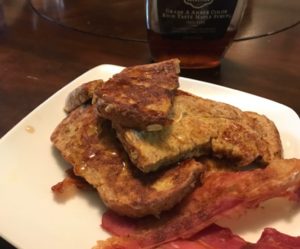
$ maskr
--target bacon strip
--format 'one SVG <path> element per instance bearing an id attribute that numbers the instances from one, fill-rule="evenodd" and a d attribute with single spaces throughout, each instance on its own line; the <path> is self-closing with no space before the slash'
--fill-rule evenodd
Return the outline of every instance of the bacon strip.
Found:
<path id="1" fill-rule="evenodd" d="M 233 234 L 231 230 L 227 228 L 221 227 L 215 224 L 213 224 L 188 239 L 180 239 L 170 242 L 164 244 L 155 248 L 156 249 L 288 249 L 300 249 L 300 236 L 295 237 L 284 234 L 272 228 L 265 228 L 259 240 L 255 244 L 247 242 L 237 235 Z M 141 218 L 137 219 L 121 216 L 108 209 L 103 215 L 102 222 L 103 228 L 115 235 L 124 236 L 134 232 L 135 226 L 139 223 L 144 221 Z"/>
<path id="2" fill-rule="evenodd" d="M 274 229 L 270 228 L 266 228 L 263 233 L 261 237 L 257 243 L 252 249 L 299 249 L 300 247 L 300 236 L 296 237 L 293 237 L 279 232 Z"/>
<path id="3" fill-rule="evenodd" d="M 191 238 L 187 240 L 178 240 L 164 244 L 155 249 L 246 249 L 246 247 L 250 249 L 250 244 L 238 236 L 232 233 L 231 229 L 221 227 L 215 224 L 213 224 L 198 233 Z"/>
<path id="4" fill-rule="evenodd" d="M 111 210 L 107 210 L 102 216 L 102 220 L 101 227 L 105 230 L 114 235 L 121 236 L 126 236 L 132 233 L 134 233 L 138 222 L 143 220 L 143 218 L 136 219 L 124 216 L 119 215 L 113 211 Z"/>
<path id="5" fill-rule="evenodd" d="M 51 187 L 51 189 L 55 195 L 59 195 L 64 194 L 74 187 L 78 188 L 76 189 L 89 190 L 95 190 L 92 186 L 81 177 L 75 175 L 72 168 L 66 170 L 67 176 L 60 182 L 59 182 Z"/>
<path id="6" fill-rule="evenodd" d="M 218 172 L 210 174 L 205 180 L 203 185 L 199 187 L 179 204 L 176 209 L 166 213 L 156 220 L 150 220 L 138 225 L 135 231 L 127 236 L 115 236 L 105 241 L 100 241 L 93 249 L 130 249 L 153 248 L 167 242 L 173 241 L 177 239 L 185 239 L 190 237 L 216 221 L 223 216 L 250 208 L 254 208 L 263 201 L 276 197 L 294 195 L 294 193 L 300 186 L 300 159 L 290 159 L 288 160 L 275 160 L 265 169 L 259 169 L 251 171 L 237 172 Z"/>

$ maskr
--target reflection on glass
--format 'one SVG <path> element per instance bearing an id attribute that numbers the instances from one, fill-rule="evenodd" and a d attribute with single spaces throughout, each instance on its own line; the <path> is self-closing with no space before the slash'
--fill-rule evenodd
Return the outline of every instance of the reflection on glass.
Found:
<path id="1" fill-rule="evenodd" d="M 125 40 L 143 42 L 147 42 L 147 35 L 145 27 L 145 4 L 143 0 L 113 0 L 107 1 L 93 0 L 85 1 L 63 0 L 30 0 L 29 2 L 34 10 L 41 16 L 64 27 L 91 34 Z M 300 19 L 299 15 L 300 11 L 299 0 L 291 0 L 287 1 L 277 0 L 248 0 L 248 4 L 245 15 L 235 39 L 236 40 L 252 39 L 276 33 L 298 24 Z"/>

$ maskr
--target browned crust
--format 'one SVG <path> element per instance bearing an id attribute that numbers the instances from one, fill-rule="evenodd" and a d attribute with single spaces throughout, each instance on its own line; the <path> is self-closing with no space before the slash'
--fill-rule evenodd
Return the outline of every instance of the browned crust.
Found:
<path id="1" fill-rule="evenodd" d="M 281 141 L 279 132 L 276 126 L 273 121 L 268 118 L 264 115 L 261 115 L 257 113 L 247 111 L 249 112 L 244 112 L 246 116 L 248 119 L 248 124 L 262 136 L 265 141 L 267 141 L 268 145 L 267 147 L 268 153 L 266 153 L 267 158 L 263 160 L 268 162 L 274 159 L 279 159 L 283 158 L 283 149 Z"/>
<path id="2" fill-rule="evenodd" d="M 226 158 L 236 165 L 241 166 L 246 166 L 255 161 L 265 164 L 276 158 L 281 158 L 281 144 L 279 134 L 274 124 L 264 116 L 257 114 L 252 114 L 246 113 L 237 108 L 230 105 L 198 97 L 178 90 L 174 101 L 174 105 L 171 114 L 174 120 L 172 124 L 161 131 L 155 132 L 138 131 L 115 125 L 117 132 L 117 136 L 122 143 L 132 162 L 141 170 L 145 172 L 155 171 L 159 168 L 176 161 L 206 154 L 211 154 L 219 158 Z"/>
<path id="3" fill-rule="evenodd" d="M 147 174 L 142 173 L 135 167 L 129 163 L 126 155 L 117 140 L 113 131 L 110 126 L 108 121 L 98 118 L 93 106 L 76 108 L 68 117 L 61 122 L 52 134 L 51 139 L 57 149 L 59 150 L 66 161 L 73 165 L 75 174 L 84 178 L 97 189 L 101 198 L 108 207 L 120 214 L 135 217 L 139 217 L 147 215 L 158 215 L 164 210 L 170 209 L 195 187 L 196 183 L 200 181 L 200 175 L 204 168 L 201 163 L 192 160 L 188 160 L 174 165 L 163 171 Z"/>
<path id="4" fill-rule="evenodd" d="M 173 59 L 162 62 L 125 68 L 123 71 L 115 75 L 104 84 L 96 93 L 98 99 L 97 104 L 97 108 L 100 116 L 120 125 L 137 129 L 146 129 L 150 125 L 160 125 L 160 127 L 170 124 L 169 112 L 172 106 L 172 101 L 176 90 L 179 86 L 178 76 L 179 70 L 179 59 Z"/>

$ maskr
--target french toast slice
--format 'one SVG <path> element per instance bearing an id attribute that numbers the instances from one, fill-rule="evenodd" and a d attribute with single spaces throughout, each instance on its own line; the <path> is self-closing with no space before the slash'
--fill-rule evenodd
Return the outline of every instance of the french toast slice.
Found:
<path id="1" fill-rule="evenodd" d="M 172 124 L 160 131 L 155 132 L 139 131 L 132 129 L 125 128 L 118 124 L 114 124 L 118 137 L 134 165 L 144 172 L 154 171 L 163 166 L 183 159 L 211 154 L 216 157 L 229 159 L 230 161 L 238 166 L 244 166 L 256 161 L 266 164 L 275 158 L 281 158 L 282 154 L 282 148 L 278 131 L 273 123 L 265 117 L 257 114 L 246 113 L 237 108 L 230 105 L 192 95 L 188 93 L 178 90 L 174 99 L 173 107 L 170 115 L 173 120 Z"/>
<path id="2" fill-rule="evenodd" d="M 175 92 L 179 85 L 178 75 L 180 71 L 179 61 L 177 58 L 165 61 L 151 64 L 134 66 L 126 68 L 122 71 L 114 76 L 103 84 L 96 92 L 97 100 L 97 108 L 100 116 L 126 127 L 145 130 L 160 130 L 164 126 L 172 122 L 168 116 L 171 108 L 173 99 Z"/>
<path id="3" fill-rule="evenodd" d="M 56 148 L 60 151 L 65 160 L 72 165 L 75 174 L 82 177 L 89 183 L 95 187 L 106 206 L 110 208 L 119 214 L 134 217 L 139 217 L 147 215 L 153 215 L 157 216 L 164 210 L 169 209 L 179 202 L 187 194 L 193 190 L 196 184 L 200 181 L 201 175 L 204 169 L 203 165 L 193 160 L 188 160 L 172 165 L 164 170 L 155 173 L 145 174 L 132 165 L 122 147 L 116 137 L 109 121 L 103 119 L 98 117 L 94 105 L 77 108 L 66 117 L 57 127 L 51 136 L 51 140 Z"/>

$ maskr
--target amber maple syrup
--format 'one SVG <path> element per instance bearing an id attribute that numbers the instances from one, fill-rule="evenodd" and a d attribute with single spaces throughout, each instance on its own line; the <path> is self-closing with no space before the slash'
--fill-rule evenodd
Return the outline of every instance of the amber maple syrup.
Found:
<path id="1" fill-rule="evenodd" d="M 170 1 L 164 0 L 147 0 L 146 5 L 147 26 L 148 42 L 152 57 L 154 61 L 159 61 L 176 57 L 180 59 L 182 68 L 210 68 L 218 66 L 222 57 L 232 42 L 237 30 L 237 28 L 245 8 L 246 4 L 246 0 L 174 0 Z"/>

